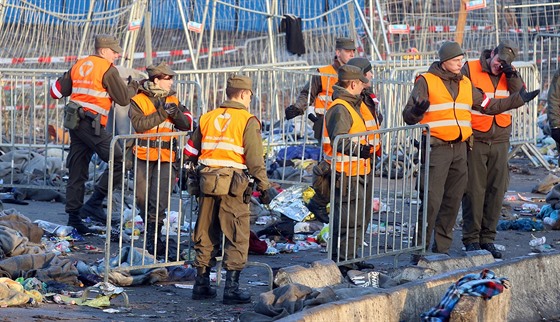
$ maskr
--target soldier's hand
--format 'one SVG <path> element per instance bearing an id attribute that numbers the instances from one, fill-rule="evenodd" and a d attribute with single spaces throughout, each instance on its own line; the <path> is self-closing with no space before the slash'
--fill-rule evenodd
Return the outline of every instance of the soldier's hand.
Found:
<path id="1" fill-rule="evenodd" d="M 412 113 L 417 116 L 421 116 L 422 115 L 428 110 L 430 106 L 430 102 L 427 100 L 418 101 L 415 97 L 413 97 L 413 101 L 414 105 L 411 110 Z"/>
<path id="2" fill-rule="evenodd" d="M 315 115 L 317 114 L 311 113 L 308 114 L 308 119 L 315 123 L 316 122 L 320 119 Z"/>
<path id="3" fill-rule="evenodd" d="M 177 104 L 173 103 L 167 103 L 164 105 L 164 109 L 168 115 L 175 115 L 179 110 L 179 108 Z"/>
<path id="4" fill-rule="evenodd" d="M 372 147 L 369 145 L 362 145 L 360 146 L 359 157 L 363 159 L 368 159 L 372 157 Z"/>
<path id="5" fill-rule="evenodd" d="M 259 199 L 260 203 L 266 205 L 270 204 L 271 200 L 271 198 L 268 190 L 263 190 L 258 192 L 260 192 L 260 194 Z"/>
<path id="6" fill-rule="evenodd" d="M 516 72 L 512 65 L 504 61 L 502 61 L 502 71 L 506 76 L 507 78 L 511 78 L 515 76 L 516 76 L 517 73 Z"/>
<path id="7" fill-rule="evenodd" d="M 295 105 L 289 105 L 285 110 L 285 115 L 287 120 L 288 120 L 292 119 L 298 116 L 303 114 L 303 111 L 299 110 Z"/>
<path id="8" fill-rule="evenodd" d="M 127 88 L 131 97 L 135 95 L 138 91 L 139 85 L 138 81 L 134 80 L 133 80 L 131 76 L 129 76 L 127 86 Z"/>
<path id="9" fill-rule="evenodd" d="M 532 100 L 536 97 L 537 97 L 540 92 L 540 89 L 535 90 L 530 92 L 527 92 L 525 88 L 523 87 L 520 91 L 519 93 L 524 102 L 526 103 Z"/>

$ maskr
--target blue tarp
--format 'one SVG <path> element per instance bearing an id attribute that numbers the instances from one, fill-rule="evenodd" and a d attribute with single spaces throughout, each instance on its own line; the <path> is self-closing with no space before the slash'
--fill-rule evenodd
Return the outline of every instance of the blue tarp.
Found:
<path id="1" fill-rule="evenodd" d="M 23 22 L 39 24 L 58 24 L 63 21 L 48 12 L 76 15 L 68 17 L 69 21 L 85 19 L 92 0 L 27 0 L 32 5 L 45 10 L 45 12 L 36 10 L 20 10 L 21 4 L 19 0 L 8 0 L 5 19 L 6 22 Z M 224 0 L 224 2 L 259 12 L 255 13 L 234 8 L 220 3 L 216 3 L 215 30 L 239 32 L 246 31 L 262 33 L 267 31 L 267 16 L 263 13 L 267 11 L 266 0 Z M 344 2 L 343 0 L 330 0 L 326 1 L 308 0 L 284 0 L 278 2 L 277 14 L 280 16 L 286 14 L 293 14 L 300 17 L 304 20 L 322 15 L 328 10 L 334 8 Z M 151 22 L 153 28 L 164 29 L 179 29 L 183 28 L 181 17 L 176 0 L 152 1 L 150 9 L 152 13 Z M 346 6 L 334 14 L 309 21 L 304 21 L 302 27 L 306 30 L 330 26 L 347 24 L 350 20 Z M 186 16 L 186 20 L 202 23 L 206 0 L 183 0 L 183 6 Z M 121 4 L 120 0 L 95 1 L 94 12 L 98 14 L 119 8 Z M 210 2 L 204 28 L 210 29 L 212 20 L 212 2 Z M 364 9 L 364 0 L 358 0 L 360 8 Z M 274 19 L 275 28 L 278 28 L 279 19 Z M 94 24 L 107 22 L 93 21 Z M 356 21 L 356 27 L 362 24 Z M 358 19 L 357 13 L 354 19 Z"/>

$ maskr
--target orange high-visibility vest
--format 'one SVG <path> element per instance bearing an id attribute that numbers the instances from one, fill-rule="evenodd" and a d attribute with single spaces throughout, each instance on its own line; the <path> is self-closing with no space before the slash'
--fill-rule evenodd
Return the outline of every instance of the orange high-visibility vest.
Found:
<path id="1" fill-rule="evenodd" d="M 71 70 L 72 88 L 72 93 L 70 96 L 70 100 L 82 106 L 84 111 L 90 111 L 101 116 L 101 123 L 104 127 L 107 122 L 107 117 L 110 110 L 112 101 L 106 89 L 102 84 L 103 76 L 112 65 L 108 60 L 97 56 L 88 56 L 88 57 L 78 60 Z"/>
<path id="2" fill-rule="evenodd" d="M 246 165 L 243 138 L 244 133 L 248 120 L 256 116 L 243 109 L 220 107 L 201 116 L 200 121 L 200 130 L 202 135 L 200 155 L 198 159 L 198 163 L 211 167 L 231 167 L 239 169 L 247 169 Z"/>
<path id="3" fill-rule="evenodd" d="M 366 104 L 362 102 L 360 106 L 360 113 L 361 113 L 366 127 L 366 131 L 373 131 L 379 129 L 379 125 L 377 121 Z M 323 153 L 326 156 L 332 156 L 332 148 L 330 138 L 327 131 L 326 124 L 322 124 L 324 128 L 323 131 L 322 143 Z M 374 153 L 379 149 L 380 145 L 379 134 L 369 134 L 367 137 L 368 144 L 374 147 L 373 152 Z"/>
<path id="4" fill-rule="evenodd" d="M 459 92 L 455 100 L 454 100 L 441 79 L 437 76 L 431 73 L 425 73 L 421 75 L 426 79 L 428 87 L 428 97 L 430 106 L 420 123 L 429 125 L 431 136 L 438 138 L 444 141 L 453 141 L 459 138 L 464 142 L 472 135 L 471 118 L 471 113 L 473 101 L 472 94 L 472 85 L 468 77 L 463 77 L 458 86 Z"/>
<path id="5" fill-rule="evenodd" d="M 170 147 L 172 136 L 163 136 L 161 137 L 156 137 L 144 139 L 155 143 L 149 147 L 140 144 L 135 146 L 133 149 L 134 154 L 141 160 L 154 161 L 159 159 L 163 162 L 174 162 L 176 153 L 166 146 Z M 146 116 L 156 112 L 156 108 L 147 95 L 143 93 L 140 93 L 131 98 Z M 144 132 L 135 132 L 140 134 L 163 133 L 174 132 L 174 124 L 169 116 L 160 124 Z M 166 98 L 165 103 L 174 103 L 179 105 L 178 99 L 174 96 L 170 96 Z M 163 146 L 163 142 L 168 142 L 165 146 L 164 148 Z M 159 144 L 160 140 L 162 144 Z"/>
<path id="6" fill-rule="evenodd" d="M 358 156 L 349 156 L 339 152 L 338 151 L 335 157 L 332 156 L 332 146 L 329 155 L 325 151 L 325 161 L 330 164 L 334 160 L 336 163 L 336 171 L 340 173 L 345 173 L 350 176 L 363 175 L 369 174 L 371 170 L 370 160 L 361 158 Z M 349 103 L 341 99 L 337 99 L 333 102 L 332 106 L 339 104 L 343 105 L 348 110 L 352 117 L 353 122 L 348 134 L 354 134 L 361 133 L 366 131 L 366 127 L 363 119 L 354 109 Z M 349 140 L 354 144 L 366 145 L 368 144 L 364 136 L 350 138 Z"/>
<path id="7" fill-rule="evenodd" d="M 332 65 L 328 65 L 322 67 L 318 69 L 319 73 L 324 74 L 321 77 L 321 91 L 316 97 L 314 105 L 315 107 L 315 113 L 324 115 L 326 112 L 329 106 L 331 106 L 332 102 L 333 85 L 338 81 L 337 73 L 335 69 Z M 333 76 L 324 75 L 326 74 L 332 75 Z"/>
<path id="8" fill-rule="evenodd" d="M 507 84 L 507 80 L 505 75 L 503 72 L 496 87 L 493 84 L 489 74 L 482 70 L 482 66 L 479 60 L 475 61 L 469 61 L 470 78 L 475 87 L 482 89 L 488 98 L 504 98 L 510 95 Z M 474 110 L 472 112 L 472 128 L 482 132 L 488 132 L 490 129 L 494 120 L 495 120 L 497 125 L 504 128 L 511 125 L 511 112 L 507 111 L 496 115 L 487 115 Z"/>

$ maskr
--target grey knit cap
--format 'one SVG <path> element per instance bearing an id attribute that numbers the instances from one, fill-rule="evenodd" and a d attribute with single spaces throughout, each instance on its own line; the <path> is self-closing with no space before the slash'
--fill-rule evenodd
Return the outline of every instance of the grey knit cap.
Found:
<path id="1" fill-rule="evenodd" d="M 464 53 L 459 43 L 451 41 L 450 41 L 443 43 L 438 52 L 440 60 L 440 62 L 444 62 L 448 60 L 452 59 L 458 56 L 464 55 Z"/>

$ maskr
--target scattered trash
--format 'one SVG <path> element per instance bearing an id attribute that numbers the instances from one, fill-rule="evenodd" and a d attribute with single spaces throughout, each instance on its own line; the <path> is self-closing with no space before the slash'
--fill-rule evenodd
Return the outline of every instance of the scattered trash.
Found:
<path id="1" fill-rule="evenodd" d="M 73 227 L 69 226 L 61 225 L 42 220 L 37 220 L 33 222 L 35 223 L 47 233 L 54 236 L 61 237 L 65 237 L 70 236 L 74 233 L 74 234 L 78 234 Z"/>
<path id="2" fill-rule="evenodd" d="M 533 239 L 529 242 L 529 244 L 531 247 L 535 247 L 546 244 L 546 238 L 547 237 L 543 236 L 539 238 L 538 238 L 533 235 L 531 235 Z"/>
<path id="3" fill-rule="evenodd" d="M 372 287 L 379 288 L 379 272 L 373 271 L 367 272 L 363 272 L 356 270 L 350 270 L 347 274 L 348 278 L 356 285 L 362 287 Z"/>
<path id="4" fill-rule="evenodd" d="M 113 314 L 122 312 L 120 310 L 109 308 L 111 309 L 104 309 L 103 312 Z"/>
<path id="5" fill-rule="evenodd" d="M 249 286 L 250 285 L 257 286 L 267 286 L 270 285 L 266 282 L 254 281 L 248 281 Z"/>
<path id="6" fill-rule="evenodd" d="M 192 284 L 174 284 L 175 287 L 183 289 L 193 289 L 194 285 Z"/>

